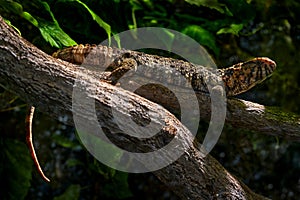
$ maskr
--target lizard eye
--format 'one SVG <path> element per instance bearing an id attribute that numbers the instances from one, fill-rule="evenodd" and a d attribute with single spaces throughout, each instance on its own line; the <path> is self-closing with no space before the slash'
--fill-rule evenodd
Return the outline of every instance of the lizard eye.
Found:
<path id="1" fill-rule="evenodd" d="M 121 56 L 124 58 L 130 58 L 131 56 L 130 52 L 126 52 Z"/>

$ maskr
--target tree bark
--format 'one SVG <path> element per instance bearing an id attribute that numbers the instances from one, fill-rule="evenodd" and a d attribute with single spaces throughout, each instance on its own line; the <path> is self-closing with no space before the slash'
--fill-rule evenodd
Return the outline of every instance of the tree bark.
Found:
<path id="1" fill-rule="evenodd" d="M 168 166 L 153 172 L 158 178 L 172 189 L 181 199 L 266 199 L 253 192 L 244 184 L 224 169 L 213 157 L 198 149 L 189 130 L 176 118 L 169 112 L 162 107 L 138 95 L 104 82 L 109 79 L 109 73 L 104 72 L 97 74 L 82 67 L 55 59 L 41 51 L 22 38 L 6 24 L 0 16 L 0 84 L 40 110 L 55 118 L 63 114 L 68 117 L 66 124 L 74 125 L 73 117 L 80 117 L 80 121 L 87 130 L 100 121 L 102 128 L 113 142 L 131 152 L 150 152 L 155 151 L 169 143 L 171 139 L 176 138 L 181 144 L 173 151 L 182 151 L 180 158 Z M 230 99 L 227 103 L 227 122 L 238 127 L 245 127 L 262 133 L 279 135 L 294 140 L 300 140 L 300 116 L 295 116 L 291 119 L 265 108 L 264 106 L 236 99 Z M 158 137 L 142 139 L 125 135 L 115 123 L 112 118 L 112 110 L 123 119 L 131 119 L 141 124 L 146 124 L 150 121 L 160 128 Z M 74 83 L 80 83 L 80 89 L 83 95 L 94 100 L 96 110 L 97 120 L 94 120 L 94 114 L 88 110 L 82 109 L 75 113 L 72 107 L 72 99 Z M 209 97 L 198 94 L 198 98 L 203 118 L 209 120 L 210 116 L 210 101 Z M 146 92 L 141 89 L 140 94 L 151 97 L 154 93 Z M 163 154 L 162 159 L 169 160 L 168 154 Z M 262 124 L 259 120 L 265 120 Z"/>

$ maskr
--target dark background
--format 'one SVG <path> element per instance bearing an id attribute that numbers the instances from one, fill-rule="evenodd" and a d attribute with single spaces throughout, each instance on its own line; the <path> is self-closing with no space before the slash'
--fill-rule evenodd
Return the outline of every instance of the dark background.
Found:
<path id="1" fill-rule="evenodd" d="M 258 56 L 266 56 L 276 61 L 278 67 L 271 78 L 240 97 L 258 103 L 279 108 L 279 112 L 292 112 L 300 115 L 300 92 L 299 88 L 300 78 L 299 56 L 300 33 L 300 5 L 297 1 L 225 0 L 214 1 L 180 0 L 137 0 L 125 1 L 121 0 L 101 1 L 74 1 L 61 0 L 57 1 L 8 1 L 0 0 L 0 14 L 18 30 L 22 36 L 42 50 L 50 54 L 59 48 L 77 43 L 99 43 L 106 39 L 110 29 L 112 34 L 138 27 L 153 26 L 173 29 L 189 35 L 205 47 L 219 67 L 225 67 Z M 50 184 L 44 183 L 37 174 L 25 145 L 24 124 L 26 105 L 21 99 L 6 91 L 4 85 L 0 89 L 0 128 L 1 132 L 0 139 L 0 199 L 152 199 L 178 199 L 175 195 L 151 174 L 128 174 L 110 169 L 98 162 L 80 145 L 73 127 L 65 126 L 56 119 L 52 119 L 42 113 L 37 112 L 34 119 L 34 140 L 40 163 L 52 181 Z M 273 199 L 300 199 L 300 147 L 299 143 L 260 133 L 236 128 L 226 125 L 219 142 L 211 153 L 223 166 L 249 186 L 253 191 Z M 199 139 L 205 131 L 207 126 L 206 122 L 200 122 Z M 97 21 L 92 18 L 96 16 L 102 19 Z M 62 115 L 60 121 L 65 120 Z"/>

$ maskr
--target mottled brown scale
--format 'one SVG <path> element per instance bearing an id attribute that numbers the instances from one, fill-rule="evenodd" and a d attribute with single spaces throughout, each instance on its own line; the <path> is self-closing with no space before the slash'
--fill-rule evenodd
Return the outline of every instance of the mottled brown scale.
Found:
<path id="1" fill-rule="evenodd" d="M 58 50 L 58 51 L 53 53 L 52 56 L 56 58 L 59 58 L 63 60 L 67 61 L 71 63 L 78 64 L 82 64 L 87 56 L 93 49 L 97 47 L 98 46 L 94 45 L 86 44 L 87 45 L 79 44 L 81 45 L 77 45 L 70 47 L 66 47 L 68 48 Z"/>
<path id="2" fill-rule="evenodd" d="M 52 56 L 76 64 L 81 64 L 84 62 L 90 65 L 94 65 L 104 69 L 109 69 L 112 73 L 111 77 L 112 83 L 116 83 L 120 77 L 133 69 L 142 76 L 159 81 L 179 86 L 187 87 L 192 86 L 194 90 L 209 93 L 209 88 L 216 86 L 220 86 L 220 79 L 223 83 L 227 96 L 234 96 L 247 91 L 270 76 L 276 67 L 276 63 L 267 57 L 255 58 L 246 62 L 240 63 L 224 69 L 212 69 L 180 60 L 153 55 L 144 54 L 144 53 L 98 45 L 83 45 L 81 44 L 56 51 Z M 33 160 L 39 173 L 46 182 L 50 181 L 44 174 L 40 166 L 36 156 L 32 140 L 32 119 L 34 111 L 34 107 L 30 107 L 26 120 L 26 139 Z"/>
<path id="3" fill-rule="evenodd" d="M 276 67 L 276 63 L 270 59 L 265 57 L 255 58 L 251 60 L 241 63 L 237 64 L 225 69 L 220 70 L 223 82 L 224 82 L 227 96 L 233 96 L 245 92 L 263 81 L 270 76 Z"/>
<path id="4" fill-rule="evenodd" d="M 130 58 L 134 60 L 137 64 L 135 70 L 140 68 L 137 66 L 148 66 L 142 69 L 144 70 L 140 73 L 149 78 L 155 78 L 168 83 L 183 86 L 189 86 L 188 82 L 192 84 L 193 89 L 199 91 L 209 93 L 208 86 L 206 85 L 212 85 L 217 84 L 219 79 L 223 81 L 227 96 L 234 96 L 247 91 L 270 76 L 276 67 L 276 63 L 270 59 L 265 57 L 255 58 L 246 62 L 240 63 L 227 68 L 218 70 L 205 67 L 180 60 L 153 55 L 149 55 L 144 53 L 133 51 L 108 47 L 99 45 L 79 45 L 60 50 L 54 53 L 53 56 L 75 64 L 82 64 L 87 56 L 90 54 L 88 60 L 89 63 L 106 65 L 104 66 L 109 67 L 112 71 L 126 62 Z M 175 80 L 174 76 L 178 76 L 176 71 L 183 75 L 188 81 L 187 83 L 185 79 L 183 81 Z M 120 77 L 120 73 L 118 73 L 118 77 Z M 172 69 L 176 69 L 173 72 Z M 121 70 L 115 70 L 120 72 Z"/>

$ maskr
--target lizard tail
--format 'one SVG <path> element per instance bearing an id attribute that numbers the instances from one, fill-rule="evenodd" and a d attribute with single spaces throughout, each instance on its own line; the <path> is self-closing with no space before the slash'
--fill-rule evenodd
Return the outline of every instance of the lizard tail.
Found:
<path id="1" fill-rule="evenodd" d="M 29 148 L 30 154 L 38 171 L 38 172 L 43 179 L 44 180 L 47 182 L 50 182 L 50 179 L 45 176 L 43 172 L 42 168 L 41 168 L 37 158 L 33 144 L 32 137 L 32 122 L 35 108 L 32 106 L 30 106 L 28 110 L 28 114 L 27 114 L 25 122 L 26 130 L 26 140 L 28 148 Z"/>

